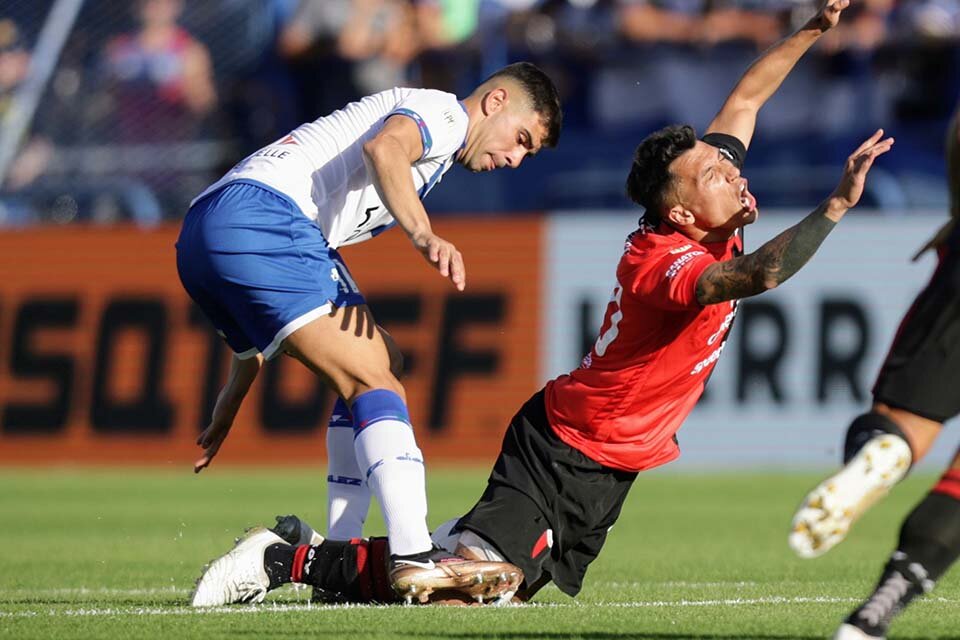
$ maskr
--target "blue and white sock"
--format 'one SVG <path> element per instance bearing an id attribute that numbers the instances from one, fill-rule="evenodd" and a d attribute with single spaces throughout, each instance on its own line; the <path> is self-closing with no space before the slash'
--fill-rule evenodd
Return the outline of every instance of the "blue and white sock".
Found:
<path id="1" fill-rule="evenodd" d="M 343 400 L 338 398 L 333 410 L 328 427 L 326 438 L 328 462 L 327 488 L 328 538 L 336 540 L 346 540 L 362 537 L 363 527 L 368 512 L 372 494 L 357 463 L 354 442 L 353 421 L 351 413 Z"/>
<path id="2" fill-rule="evenodd" d="M 354 442 L 357 461 L 368 485 L 380 504 L 386 525 L 391 553 L 397 555 L 408 555 L 428 551 L 433 546 L 426 523 L 427 507 L 424 466 L 421 452 L 417 446 L 406 406 L 400 396 L 389 390 L 378 389 L 367 392 L 357 397 L 352 406 L 355 437 Z"/>

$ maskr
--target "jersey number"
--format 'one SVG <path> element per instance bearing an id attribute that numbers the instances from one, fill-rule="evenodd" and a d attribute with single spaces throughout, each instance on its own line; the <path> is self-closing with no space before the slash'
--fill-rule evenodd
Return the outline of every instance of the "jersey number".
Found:
<path id="1" fill-rule="evenodd" d="M 610 327 L 598 337 L 594 347 L 596 354 L 602 357 L 610 345 L 617 337 L 619 333 L 618 323 L 623 319 L 623 313 L 621 307 L 621 301 L 623 290 L 622 285 L 618 282 L 609 303 L 615 304 L 615 310 L 610 317 Z"/>
<path id="2" fill-rule="evenodd" d="M 364 218 L 362 222 L 357 225 L 352 235 L 347 238 L 344 242 L 348 242 L 353 240 L 365 233 L 364 227 L 369 221 L 373 212 L 377 210 L 380 206 L 373 206 L 366 209 L 364 213 Z"/>

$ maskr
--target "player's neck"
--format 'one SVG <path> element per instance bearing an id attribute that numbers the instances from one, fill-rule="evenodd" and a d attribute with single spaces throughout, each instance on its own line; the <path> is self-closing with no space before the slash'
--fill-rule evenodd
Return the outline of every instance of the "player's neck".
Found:
<path id="1" fill-rule="evenodd" d="M 702 230 L 694 225 L 687 225 L 680 227 L 671 224 L 669 220 L 662 221 L 666 226 L 700 244 L 728 241 L 735 232 L 731 230 L 719 229 Z"/>
<path id="2" fill-rule="evenodd" d="M 456 157 L 456 161 L 460 162 L 467 150 L 471 148 L 474 138 L 476 130 L 476 123 L 482 119 L 482 111 L 479 97 L 475 93 L 461 100 L 461 102 L 468 117 L 468 125 L 463 147 L 458 153 Z"/>

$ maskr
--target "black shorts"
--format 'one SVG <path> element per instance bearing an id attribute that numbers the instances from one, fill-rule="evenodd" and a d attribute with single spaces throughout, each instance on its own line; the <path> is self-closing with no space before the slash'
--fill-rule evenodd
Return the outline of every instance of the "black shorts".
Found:
<path id="1" fill-rule="evenodd" d="M 564 593 L 574 597 L 580 590 L 587 567 L 600 552 L 609 530 L 618 518 L 624 501 L 638 473 L 616 470 L 599 464 L 560 440 L 548 423 L 544 403 L 544 394 L 542 390 L 528 400 L 510 423 L 485 492 L 472 510 L 459 521 L 458 528 L 472 530 L 496 546 L 506 559 L 523 570 L 526 579 L 520 591 L 530 595 L 551 579 Z"/>
<path id="2" fill-rule="evenodd" d="M 957 226 L 942 254 L 938 267 L 927 286 L 918 296 L 902 321 L 889 353 L 881 369 L 873 391 L 875 400 L 938 422 L 944 422 L 960 413 L 960 226 Z"/>

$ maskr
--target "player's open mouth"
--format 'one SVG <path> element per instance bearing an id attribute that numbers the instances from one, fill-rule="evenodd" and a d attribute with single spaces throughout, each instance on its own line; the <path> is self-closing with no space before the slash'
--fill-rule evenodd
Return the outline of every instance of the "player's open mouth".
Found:
<path id="1" fill-rule="evenodd" d="M 740 192 L 739 201 L 742 207 L 748 211 L 755 211 L 757 208 L 757 202 L 755 197 L 748 189 L 748 182 L 744 179 L 740 185 Z"/>

